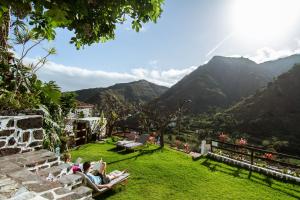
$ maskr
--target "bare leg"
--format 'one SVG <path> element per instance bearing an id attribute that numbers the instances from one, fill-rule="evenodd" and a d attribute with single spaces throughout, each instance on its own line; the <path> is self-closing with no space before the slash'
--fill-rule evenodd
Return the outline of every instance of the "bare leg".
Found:
<path id="1" fill-rule="evenodd" d="M 111 180 L 112 180 L 119 177 L 128 171 L 126 168 L 125 170 L 124 170 L 120 173 L 116 175 L 107 175 L 107 177 Z"/>

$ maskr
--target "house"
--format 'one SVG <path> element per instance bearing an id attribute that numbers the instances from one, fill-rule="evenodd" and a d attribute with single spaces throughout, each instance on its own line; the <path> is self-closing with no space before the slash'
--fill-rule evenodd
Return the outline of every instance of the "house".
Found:
<path id="1" fill-rule="evenodd" d="M 95 106 L 94 105 L 79 101 L 77 101 L 77 105 L 74 112 L 75 116 L 73 117 L 81 118 L 92 117 L 93 115 L 94 110 Z"/>

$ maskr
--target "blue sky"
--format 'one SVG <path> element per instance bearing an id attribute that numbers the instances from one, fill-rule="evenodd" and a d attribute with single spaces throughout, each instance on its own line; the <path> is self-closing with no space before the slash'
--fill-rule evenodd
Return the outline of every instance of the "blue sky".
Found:
<path id="1" fill-rule="evenodd" d="M 278 0 L 278 6 L 272 7 L 268 12 L 269 4 L 277 0 L 259 0 L 267 2 L 261 10 L 255 11 L 261 5 L 258 1 L 252 5 L 244 4 L 235 9 L 238 0 L 165 0 L 164 11 L 156 24 L 151 23 L 145 24 L 142 30 L 138 33 L 130 29 L 130 22 L 120 25 L 116 32 L 116 39 L 103 44 L 96 44 L 77 50 L 69 41 L 72 34 L 66 30 L 57 30 L 57 35 L 55 41 L 44 43 L 43 47 L 54 46 L 57 50 L 57 55 L 51 56 L 47 65 L 38 72 L 40 78 L 46 81 L 54 80 L 65 90 L 72 90 L 93 87 L 105 87 L 120 82 L 127 82 L 140 79 L 145 79 L 163 85 L 170 86 L 215 55 L 232 56 L 247 56 L 258 62 L 274 59 L 299 52 L 300 46 L 300 28 L 291 24 L 291 29 L 279 35 L 273 35 L 281 31 L 278 27 L 285 25 L 284 21 L 279 23 L 276 14 L 278 8 L 282 9 L 281 3 L 286 4 L 284 0 Z M 289 20 L 292 16 L 294 21 L 298 20 L 299 16 L 289 15 L 290 11 L 300 4 L 294 3 L 298 0 L 287 0 L 290 5 L 279 18 Z M 40 47 L 29 55 L 28 62 L 44 54 Z M 258 13 L 258 19 L 253 16 L 245 16 L 243 9 L 252 10 L 250 15 Z M 266 15 L 265 25 L 260 22 Z M 256 31 L 252 33 L 252 29 L 260 29 L 264 32 Z M 242 14 L 238 13 L 236 9 L 241 10 Z M 240 17 L 242 21 L 237 21 Z M 267 26 L 271 27 L 265 30 Z M 300 11 L 300 7 L 296 7 Z"/>

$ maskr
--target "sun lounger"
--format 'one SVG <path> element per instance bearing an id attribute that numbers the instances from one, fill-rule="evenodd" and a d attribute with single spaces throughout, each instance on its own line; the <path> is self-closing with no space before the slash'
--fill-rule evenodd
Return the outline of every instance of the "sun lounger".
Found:
<path id="1" fill-rule="evenodd" d="M 80 172 L 76 172 L 76 174 L 82 175 L 84 184 L 92 189 L 93 189 L 93 197 L 97 196 L 109 190 L 109 188 L 98 188 L 97 185 L 92 182 L 84 173 Z M 114 179 L 109 183 L 112 184 L 114 188 L 114 186 L 119 184 L 125 181 L 129 178 L 129 173 L 125 173 L 123 174 L 117 178 Z M 121 173 L 120 171 L 116 170 L 112 172 L 108 175 L 116 175 Z"/>
<path id="2" fill-rule="evenodd" d="M 129 141 L 123 140 L 125 141 L 120 141 L 117 143 L 117 147 L 122 147 L 126 149 L 133 149 L 137 147 L 145 145 L 149 137 L 149 135 L 148 134 L 144 134 L 142 135 L 138 138 L 136 142 L 134 141 Z"/>
<path id="3" fill-rule="evenodd" d="M 119 141 L 115 144 L 119 147 L 122 147 L 127 144 L 132 143 L 135 141 L 127 140 L 121 140 L 123 141 Z"/>

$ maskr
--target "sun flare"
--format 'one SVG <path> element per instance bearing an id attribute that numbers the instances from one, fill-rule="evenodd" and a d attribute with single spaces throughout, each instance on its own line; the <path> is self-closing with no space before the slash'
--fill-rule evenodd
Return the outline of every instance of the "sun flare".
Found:
<path id="1" fill-rule="evenodd" d="M 300 14 L 300 0 L 235 0 L 233 4 L 231 12 L 232 16 L 232 24 L 234 33 L 238 38 L 244 40 L 250 40 L 254 42 L 267 41 L 274 41 L 283 39 L 288 36 L 289 33 L 293 31 L 293 28 L 297 27 L 297 21 L 299 24 Z"/>

